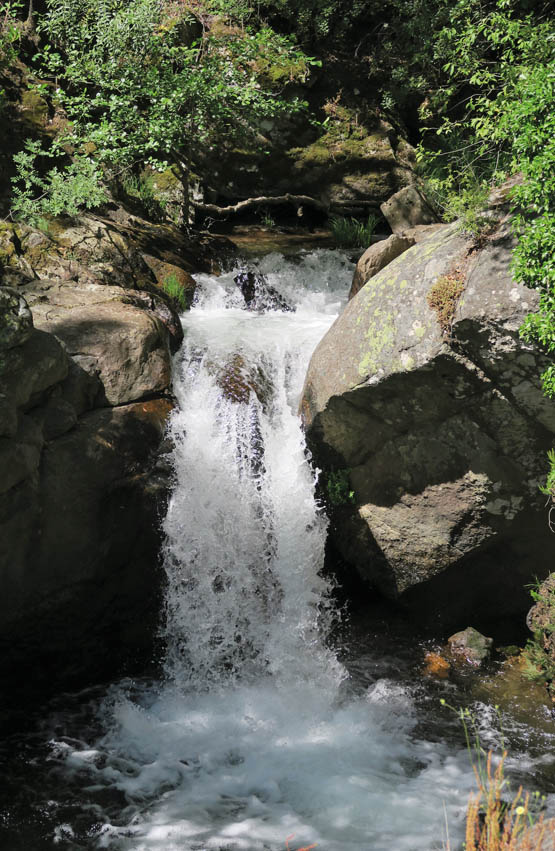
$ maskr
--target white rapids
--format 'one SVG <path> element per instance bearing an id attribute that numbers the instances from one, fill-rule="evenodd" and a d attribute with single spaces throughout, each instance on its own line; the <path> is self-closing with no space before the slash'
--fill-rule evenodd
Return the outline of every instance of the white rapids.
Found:
<path id="1" fill-rule="evenodd" d="M 166 612 L 166 680 L 140 696 L 115 688 L 104 709 L 109 731 L 94 749 L 68 756 L 68 768 L 78 770 L 86 761 L 97 782 L 121 791 L 127 803 L 117 824 L 104 822 L 93 847 L 167 851 L 279 851 L 316 845 L 322 851 L 427 851 L 444 848 L 446 821 L 453 839 L 459 836 L 472 777 L 466 755 L 414 737 L 415 713 L 410 690 L 385 679 L 356 694 L 326 637 L 334 617 L 328 582 L 321 575 L 327 522 L 314 496 L 315 475 L 309 463 L 297 410 L 309 356 L 339 312 L 351 282 L 352 264 L 339 252 L 320 250 L 290 259 L 271 254 L 258 262 L 258 269 L 294 310 L 248 311 L 231 273 L 218 277 L 200 276 L 201 292 L 195 307 L 184 317 L 185 342 L 175 364 L 175 390 L 179 405 L 170 422 L 174 449 L 175 488 L 165 522 Z"/>

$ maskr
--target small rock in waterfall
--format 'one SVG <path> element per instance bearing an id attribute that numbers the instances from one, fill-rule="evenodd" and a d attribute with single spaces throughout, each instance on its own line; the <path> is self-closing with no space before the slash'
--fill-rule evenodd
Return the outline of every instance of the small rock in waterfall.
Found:
<path id="1" fill-rule="evenodd" d="M 268 283 L 264 275 L 250 271 L 240 271 L 234 278 L 234 281 L 241 291 L 248 310 L 263 312 L 269 310 L 278 310 L 283 311 L 292 312 L 296 309 L 289 304 L 277 290 Z"/>

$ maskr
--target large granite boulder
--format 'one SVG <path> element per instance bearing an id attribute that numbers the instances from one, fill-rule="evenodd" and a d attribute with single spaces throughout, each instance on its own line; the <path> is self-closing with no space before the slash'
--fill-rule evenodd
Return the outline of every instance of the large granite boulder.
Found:
<path id="1" fill-rule="evenodd" d="M 418 617 L 449 629 L 460 628 L 470 621 L 479 629 L 494 631 L 495 623 L 526 610 L 528 595 L 522 586 L 534 576 L 546 575 L 552 566 L 555 543 L 548 528 L 544 500 L 537 487 L 546 473 L 546 451 L 554 444 L 555 405 L 542 394 L 540 376 L 547 363 L 543 353 L 520 340 L 518 330 L 524 316 L 538 305 L 538 294 L 514 283 L 509 270 L 512 245 L 508 223 L 504 223 L 482 251 L 475 251 L 452 224 L 438 229 L 390 263 L 359 291 L 315 350 L 308 372 L 301 406 L 309 443 L 317 464 L 329 475 L 342 474 L 354 496 L 332 510 L 331 537 L 342 558 L 356 567 L 364 579 L 389 597 L 402 600 Z"/>
<path id="2" fill-rule="evenodd" d="M 161 583 L 159 562 L 160 536 L 159 520 L 170 481 L 169 469 L 160 453 L 170 407 L 171 352 L 178 347 L 182 332 L 178 315 L 154 284 L 144 291 L 130 272 L 127 287 L 110 284 L 91 262 L 86 270 L 72 260 L 57 251 L 39 231 L 10 228 L 0 233 L 4 240 L 4 276 L 13 286 L 0 286 L 0 575 L 3 592 L 0 602 L 0 670 L 5 678 L 15 677 L 22 666 L 33 673 L 33 681 L 42 688 L 49 682 L 79 683 L 106 676 L 135 659 L 151 658 Z M 30 262 L 34 245 L 53 277 L 37 278 Z"/>
<path id="3" fill-rule="evenodd" d="M 150 296 L 146 304 L 133 293 L 118 287 L 86 282 L 69 282 L 63 283 L 39 279 L 20 288 L 33 312 L 35 327 L 51 333 L 64 344 L 66 351 L 83 370 L 99 382 L 100 404 L 121 405 L 155 394 L 162 394 L 168 389 L 170 381 L 169 328 L 157 314 L 155 296 Z M 161 301 L 161 306 L 167 310 L 166 304 Z"/>

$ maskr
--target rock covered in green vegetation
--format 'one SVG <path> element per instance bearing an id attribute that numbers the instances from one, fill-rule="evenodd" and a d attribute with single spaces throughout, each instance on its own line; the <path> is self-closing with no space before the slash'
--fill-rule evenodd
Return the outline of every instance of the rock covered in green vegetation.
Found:
<path id="1" fill-rule="evenodd" d="M 440 227 L 372 277 L 348 305 L 316 349 L 307 374 L 302 404 L 309 445 L 322 470 L 346 469 L 354 501 L 339 508 L 332 519 L 332 540 L 344 559 L 355 566 L 366 581 L 390 597 L 402 599 L 420 618 L 450 627 L 470 620 L 483 630 L 495 621 L 526 610 L 525 582 L 550 570 L 552 546 L 543 499 L 537 488 L 544 475 L 546 449 L 551 446 L 555 429 L 555 409 L 542 393 L 539 377 L 546 359 L 538 349 L 519 340 L 519 328 L 524 316 L 537 305 L 537 294 L 514 283 L 509 270 L 512 241 L 507 222 L 478 250 L 451 225 Z M 465 289 L 452 299 L 450 318 L 446 325 L 430 303 L 430 292 L 441 278 L 463 280 Z"/>
<path id="2" fill-rule="evenodd" d="M 527 625 L 534 637 L 528 641 L 524 654 L 527 664 L 527 673 L 529 677 L 542 683 L 546 686 L 551 697 L 555 697 L 555 573 L 551 573 L 532 593 L 535 603 L 528 613 L 527 620 Z"/>
<path id="3" fill-rule="evenodd" d="M 287 140 L 292 140 L 299 135 L 298 129 L 280 127 L 268 132 L 268 145 L 273 151 L 270 159 L 258 151 L 239 150 L 223 153 L 210 171 L 209 194 L 215 198 L 242 198 L 262 195 L 305 194 L 312 196 L 334 212 L 375 209 L 397 191 L 413 182 L 414 151 L 408 143 L 397 135 L 389 123 L 373 116 L 355 123 L 355 110 L 338 107 L 328 124 L 325 132 L 303 146 L 287 147 Z"/>

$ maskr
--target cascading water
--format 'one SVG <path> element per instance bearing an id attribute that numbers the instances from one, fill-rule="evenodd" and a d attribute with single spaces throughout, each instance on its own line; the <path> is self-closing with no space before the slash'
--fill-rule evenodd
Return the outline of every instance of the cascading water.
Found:
<path id="1" fill-rule="evenodd" d="M 457 757 L 446 755 L 440 746 L 409 740 L 414 718 L 409 694 L 383 681 L 359 694 L 351 693 L 344 669 L 324 641 L 333 615 L 327 582 L 321 577 L 327 523 L 314 498 L 314 481 L 296 411 L 310 354 L 337 314 L 353 269 L 338 252 L 318 251 L 292 261 L 272 254 L 258 263 L 268 282 L 294 310 L 248 310 L 231 273 L 220 278 L 201 277 L 202 296 L 185 319 L 185 342 L 174 371 L 179 407 L 171 422 L 176 482 L 165 525 L 168 586 L 166 601 L 167 683 L 157 695 L 133 701 L 117 695 L 113 704 L 114 724 L 99 749 L 112 755 L 102 773 L 111 772 L 111 783 L 124 792 L 130 805 L 126 827 L 105 824 L 98 838 L 99 847 L 192 851 L 196 849 L 281 850 L 292 833 L 297 847 L 315 842 L 328 851 L 442 848 L 443 801 L 456 821 L 464 805 L 465 793 L 455 788 L 465 774 Z"/>
<path id="2" fill-rule="evenodd" d="M 310 354 L 336 316 L 347 291 L 353 266 L 338 252 L 320 250 L 291 260 L 272 254 L 258 262 L 258 272 L 266 276 L 266 291 L 245 300 L 231 273 L 218 278 L 202 276 L 199 303 L 184 317 L 185 345 L 176 357 L 174 386 L 179 405 L 170 422 L 174 448 L 175 488 L 165 523 L 166 609 L 166 676 L 161 683 L 121 683 L 112 687 L 94 715 L 105 731 L 91 747 L 92 729 L 64 735 L 71 713 L 67 700 L 62 723 L 55 714 L 47 761 L 48 797 L 40 806 L 54 829 L 48 834 L 60 848 L 108 848 L 117 851 L 282 851 L 289 836 L 291 850 L 316 843 L 321 851 L 427 851 L 444 848 L 445 822 L 449 824 L 451 847 L 456 847 L 473 778 L 466 755 L 436 735 L 418 735 L 419 705 L 411 688 L 381 673 L 384 663 L 371 655 L 358 658 L 348 673 L 326 641 L 334 616 L 327 582 L 321 575 L 327 522 L 314 497 L 314 480 L 296 411 Z"/>

